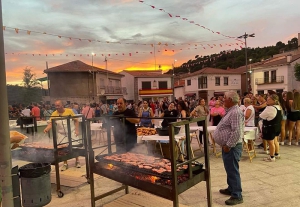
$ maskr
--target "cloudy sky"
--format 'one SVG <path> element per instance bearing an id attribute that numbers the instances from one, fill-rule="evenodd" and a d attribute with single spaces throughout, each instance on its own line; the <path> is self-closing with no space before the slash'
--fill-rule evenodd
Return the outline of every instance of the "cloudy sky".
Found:
<path id="1" fill-rule="evenodd" d="M 299 24 L 300 16 L 300 1 L 294 0 L 168 0 L 144 0 L 141 4 L 139 0 L 26 0 L 19 1 L 11 0 L 2 0 L 4 35 L 6 58 L 7 83 L 13 84 L 21 81 L 24 68 L 29 67 L 35 72 L 38 78 L 44 77 L 43 71 L 46 67 L 46 61 L 50 67 L 76 60 L 80 60 L 88 64 L 92 64 L 92 53 L 94 53 L 93 61 L 95 66 L 105 68 L 104 57 L 107 56 L 109 70 L 117 72 L 126 69 L 158 69 L 159 64 L 163 70 L 170 68 L 174 62 L 176 67 L 196 56 L 218 53 L 223 50 L 240 49 L 240 42 L 234 38 L 245 33 L 255 33 L 256 37 L 247 39 L 248 47 L 260 47 L 274 45 L 279 41 L 286 43 L 300 32 Z"/>

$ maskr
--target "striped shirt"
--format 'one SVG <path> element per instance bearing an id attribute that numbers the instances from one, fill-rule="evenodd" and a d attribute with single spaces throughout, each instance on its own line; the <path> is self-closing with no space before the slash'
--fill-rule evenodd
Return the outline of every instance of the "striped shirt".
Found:
<path id="1" fill-rule="evenodd" d="M 235 147 L 237 143 L 242 143 L 242 139 L 244 135 L 244 115 L 242 111 L 240 109 L 238 105 L 235 105 L 230 108 L 226 109 L 226 113 L 224 117 L 222 118 L 213 134 L 214 141 L 221 146 Z"/>

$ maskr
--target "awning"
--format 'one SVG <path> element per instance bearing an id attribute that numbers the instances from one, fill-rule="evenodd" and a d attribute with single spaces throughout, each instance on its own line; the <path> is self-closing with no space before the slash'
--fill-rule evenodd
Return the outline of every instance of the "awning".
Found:
<path id="1" fill-rule="evenodd" d="M 195 96 L 197 94 L 195 93 L 187 93 L 189 94 L 185 94 L 185 96 Z"/>

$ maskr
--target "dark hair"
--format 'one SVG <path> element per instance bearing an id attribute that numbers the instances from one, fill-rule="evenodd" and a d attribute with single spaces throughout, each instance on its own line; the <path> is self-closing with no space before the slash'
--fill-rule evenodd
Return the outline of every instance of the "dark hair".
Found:
<path id="1" fill-rule="evenodd" d="M 126 100 L 124 97 L 122 97 L 118 99 L 122 99 L 124 102 L 125 105 L 127 101 Z"/>
<path id="2" fill-rule="evenodd" d="M 269 95 L 276 94 L 276 92 L 272 90 L 268 90 L 268 93 Z"/>
<path id="3" fill-rule="evenodd" d="M 249 93 L 248 92 L 244 92 L 244 96 L 248 95 Z"/>
<path id="4" fill-rule="evenodd" d="M 278 99 L 279 99 L 279 103 L 283 110 L 285 111 L 286 109 L 285 103 L 283 98 L 282 93 L 277 93 Z"/>
<path id="5" fill-rule="evenodd" d="M 184 101 L 180 101 L 179 100 L 178 105 L 181 106 L 182 110 L 185 110 L 186 112 L 186 116 L 189 117 L 190 112 L 189 114 L 189 109 L 186 105 Z"/>
<path id="6" fill-rule="evenodd" d="M 294 95 L 292 91 L 288 91 L 286 95 L 285 107 L 288 112 L 292 111 L 291 110 L 290 103 L 289 105 L 289 100 L 293 100 L 294 99 Z"/>
<path id="7" fill-rule="evenodd" d="M 150 105 L 148 100 L 143 100 L 142 103 L 147 102 L 148 105 Z"/>

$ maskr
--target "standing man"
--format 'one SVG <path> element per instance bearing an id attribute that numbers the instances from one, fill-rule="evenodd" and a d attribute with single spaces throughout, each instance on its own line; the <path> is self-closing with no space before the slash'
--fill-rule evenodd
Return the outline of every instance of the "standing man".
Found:
<path id="1" fill-rule="evenodd" d="M 94 117 L 95 115 L 94 109 L 92 108 L 92 104 L 87 103 L 86 105 L 87 106 L 83 108 L 82 113 L 84 115 L 85 119 L 90 119 Z"/>
<path id="2" fill-rule="evenodd" d="M 37 104 L 38 103 L 33 103 L 33 109 L 32 107 L 31 112 L 32 116 L 36 117 L 36 121 L 39 121 L 40 119 L 40 109 Z"/>
<path id="3" fill-rule="evenodd" d="M 72 109 L 66 108 L 64 108 L 64 107 L 61 100 L 57 100 L 56 102 L 55 100 L 55 106 L 56 110 L 51 114 L 51 118 L 50 118 L 48 126 L 44 129 L 44 133 L 48 133 L 48 132 L 52 127 L 52 119 L 55 119 L 55 117 L 62 117 L 71 116 L 75 116 L 75 115 Z M 75 135 L 78 136 L 79 134 L 79 123 L 77 118 L 73 119 L 75 127 Z M 64 171 L 68 169 L 68 165 L 67 161 L 64 161 L 64 164 L 62 168 L 61 167 L 61 171 Z M 81 166 L 78 158 L 77 156 L 76 159 L 75 166 L 78 168 L 82 167 Z M 68 133 L 64 130 L 62 132 L 64 135 Z M 59 129 L 58 132 L 60 131 Z"/>
<path id="4" fill-rule="evenodd" d="M 244 135 L 244 116 L 238 105 L 239 101 L 239 96 L 236 92 L 232 91 L 225 92 L 224 101 L 224 105 L 226 108 L 226 113 L 219 123 L 216 129 L 213 134 L 214 141 L 222 147 L 222 156 L 225 169 L 227 176 L 227 181 L 228 187 L 219 191 L 222 194 L 232 196 L 227 200 L 225 202 L 226 205 L 234 205 L 238 204 L 243 203 L 242 191 L 240 174 L 239 169 L 239 164 L 240 158 L 242 154 L 242 139 Z"/>
<path id="5" fill-rule="evenodd" d="M 114 112 L 113 115 L 118 116 L 119 114 L 120 118 L 113 119 L 113 123 L 112 124 L 114 127 L 113 131 L 116 145 L 116 149 L 117 153 L 126 151 L 127 152 L 133 149 L 135 145 L 137 142 L 137 136 L 135 124 L 140 122 L 140 119 L 138 118 L 133 110 L 126 108 L 126 100 L 123 98 L 119 98 L 117 101 L 118 111 Z M 125 123 L 123 123 L 123 118 L 121 118 L 123 116 L 128 118 L 125 118 Z"/>

